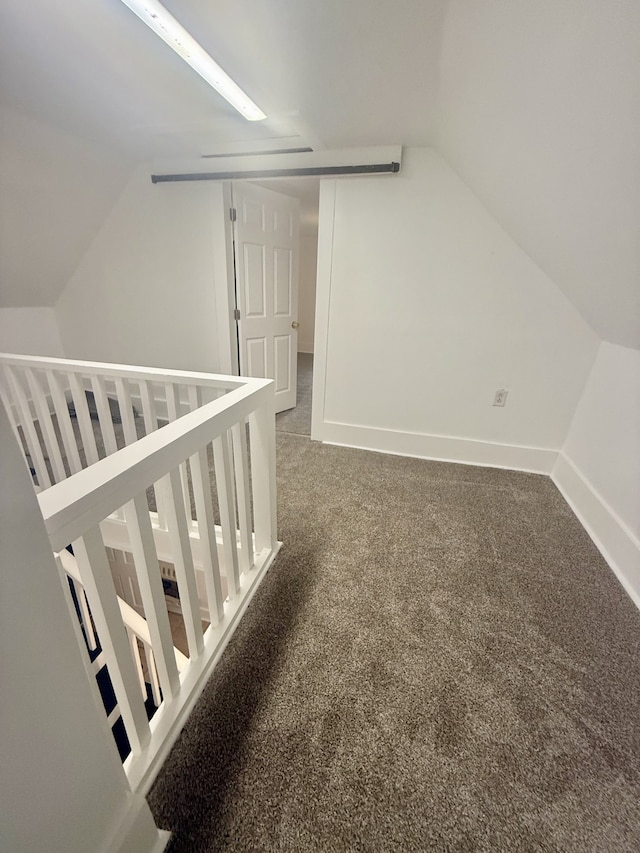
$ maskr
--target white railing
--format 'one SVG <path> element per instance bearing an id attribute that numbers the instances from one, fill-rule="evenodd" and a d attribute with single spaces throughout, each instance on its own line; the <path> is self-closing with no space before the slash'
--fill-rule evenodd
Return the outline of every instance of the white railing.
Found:
<path id="1" fill-rule="evenodd" d="M 161 704 L 162 697 L 149 629 L 146 620 L 124 600 L 118 596 L 117 600 L 121 616 L 128 638 L 138 678 L 143 702 L 147 699 L 147 682 L 150 686 L 153 702 L 156 708 Z M 93 652 L 97 650 L 98 644 L 93 625 L 93 620 L 75 557 L 66 549 L 56 555 L 60 569 L 67 577 L 74 590 L 80 613 L 80 623 L 84 632 L 87 648 Z M 182 673 L 190 659 L 174 646 L 174 654 L 178 671 Z M 117 718 L 115 713 L 111 712 L 112 721 Z M 120 716 L 119 707 L 116 703 L 117 716 Z"/>
<path id="2" fill-rule="evenodd" d="M 261 579 L 276 555 L 274 385 L 267 380 L 0 354 L 0 394 L 32 475 L 52 549 L 75 584 L 87 637 L 94 629 L 104 654 L 131 750 L 124 764 L 133 789 L 146 791 Z M 175 653 L 162 576 L 175 578 L 188 646 L 188 659 Z M 145 708 L 138 640 L 144 651 L 157 711 L 149 722 Z M 73 562 L 63 552 L 72 544 Z M 120 562 L 110 559 L 115 552 L 125 556 Z"/>

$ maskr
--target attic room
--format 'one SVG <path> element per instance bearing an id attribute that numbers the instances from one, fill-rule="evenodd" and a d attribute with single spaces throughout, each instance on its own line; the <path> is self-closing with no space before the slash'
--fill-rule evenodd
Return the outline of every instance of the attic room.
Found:
<path id="1" fill-rule="evenodd" d="M 637 723 L 640 580 L 640 5 L 629 0 L 405 0 L 401 3 L 166 0 L 163 5 L 267 115 L 248 122 L 118 0 L 4 0 L 0 13 L 0 352 L 134 367 L 138 370 L 222 374 L 241 395 L 242 376 L 278 378 L 246 370 L 231 281 L 238 264 L 230 215 L 255 163 L 261 189 L 293 198 L 301 213 L 299 352 L 313 355 L 313 398 L 308 435 L 277 434 L 278 538 L 284 544 L 205 692 L 211 705 L 197 705 L 158 781 L 131 792 L 106 728 L 68 784 L 55 784 L 70 739 L 47 732 L 27 689 L 18 694 L 4 730 L 17 732 L 9 754 L 16 782 L 2 803 L 7 850 L 156 850 L 166 849 L 635 850 L 640 844 L 640 730 Z M 31 561 L 51 552 L 19 451 L 3 476 L 4 538 L 42 526 Z M 267 180 L 270 167 L 398 162 L 394 172 Z M 228 786 L 211 771 L 185 783 L 195 760 L 183 741 L 230 775 Z M 31 671 L 7 633 L 10 677 Z M 3 623 L 29 634 L 8 596 L 3 602 Z M 9 585 L 23 541 L 1 549 Z M 218 170 L 234 178 L 193 181 L 193 175 Z M 105 805 L 98 816 L 86 792 L 94 786 Z M 351 628 L 343 620 L 351 595 L 358 599 Z M 505 677 L 499 701 L 489 688 L 498 671 Z M 30 819 L 34 797 L 47 804 L 36 824 Z M 68 675 L 71 694 L 86 675 L 78 655 L 78 684 Z M 78 742 L 92 734 L 87 722 L 75 726 Z M 407 651 L 434 665 L 424 674 Z M 265 682 L 256 663 L 249 649 L 259 647 Z M 35 753 L 51 757 L 42 773 Z M 28 747 L 30 726 L 43 733 Z M 320 637 L 301 639 L 316 624 Z M 292 790 L 308 776 L 303 795 Z"/>

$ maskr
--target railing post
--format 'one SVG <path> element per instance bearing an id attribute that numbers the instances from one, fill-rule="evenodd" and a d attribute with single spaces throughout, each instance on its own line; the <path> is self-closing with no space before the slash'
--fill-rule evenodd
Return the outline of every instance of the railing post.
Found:
<path id="1" fill-rule="evenodd" d="M 265 549 L 273 550 L 277 540 L 276 495 L 275 425 L 275 397 L 272 383 L 268 400 L 253 412 L 249 417 L 251 466 L 252 474 L 252 489 L 254 513 L 255 549 L 257 553 Z"/>

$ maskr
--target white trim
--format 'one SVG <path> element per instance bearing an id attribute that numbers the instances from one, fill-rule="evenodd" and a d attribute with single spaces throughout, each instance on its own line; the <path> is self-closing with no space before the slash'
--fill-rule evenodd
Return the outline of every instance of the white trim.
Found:
<path id="1" fill-rule="evenodd" d="M 551 476 L 553 481 L 634 603 L 640 609 L 640 542 L 633 533 L 569 457 L 564 452 L 560 452 Z"/>
<path id="2" fill-rule="evenodd" d="M 105 842 L 101 849 L 105 853 L 130 853 L 134 851 L 138 853 L 162 853 L 166 848 L 171 838 L 171 832 L 156 827 L 145 797 L 139 794 L 133 794 L 128 797 L 127 806 L 122 818 L 110 839 Z"/>
<path id="3" fill-rule="evenodd" d="M 116 378 L 125 378 L 160 383 L 179 383 L 187 385 L 197 385 L 225 390 L 233 390 L 244 386 L 248 380 L 244 378 L 221 374 L 168 369 L 111 363 L 53 358 L 0 352 L 0 362 L 5 365 L 22 369 L 27 368 L 61 371 L 79 376 L 83 378 L 97 376 L 109 380 Z M 86 390 L 92 390 L 89 385 Z"/>
<path id="4" fill-rule="evenodd" d="M 150 853 L 162 853 L 167 848 L 170 841 L 172 837 L 172 833 L 167 830 L 158 829 L 158 836 L 157 841 Z"/>
<path id="5" fill-rule="evenodd" d="M 486 467 L 493 467 L 542 474 L 551 474 L 558 452 L 552 449 L 492 443 L 473 439 L 417 433 L 324 421 L 316 438 L 324 443 L 347 446 L 395 455 Z"/>
<path id="6" fill-rule="evenodd" d="M 233 249 L 233 231 L 229 212 L 233 204 L 231 182 L 223 182 L 220 203 L 222 207 L 217 209 L 213 224 L 213 241 L 214 275 L 213 286 L 214 290 L 218 347 L 219 373 L 239 376 L 237 345 L 237 330 L 233 312 L 235 305 L 235 279 Z"/>
<path id="7" fill-rule="evenodd" d="M 312 415 L 311 438 L 315 440 L 323 440 L 322 434 L 324 422 L 326 381 L 326 371 L 328 355 L 328 338 L 333 257 L 336 193 L 337 183 L 334 179 L 320 182 L 319 215 L 317 257 L 316 298 L 314 343 L 314 363 L 312 397 Z"/>

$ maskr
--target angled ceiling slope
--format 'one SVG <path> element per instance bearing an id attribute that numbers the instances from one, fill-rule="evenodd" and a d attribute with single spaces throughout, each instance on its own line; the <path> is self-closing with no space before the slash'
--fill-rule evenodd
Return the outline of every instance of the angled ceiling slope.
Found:
<path id="1" fill-rule="evenodd" d="M 438 115 L 438 147 L 511 235 L 562 290 L 604 340 L 640 349 L 640 4 L 623 0 L 537 0 L 530 2 L 450 0 L 444 28 Z"/>
<path id="2" fill-rule="evenodd" d="M 85 251 L 124 187 L 131 170 L 131 164 L 112 149 L 68 134 L 47 123 L 0 105 L 0 307 L 37 307 L 54 305 Z"/>

